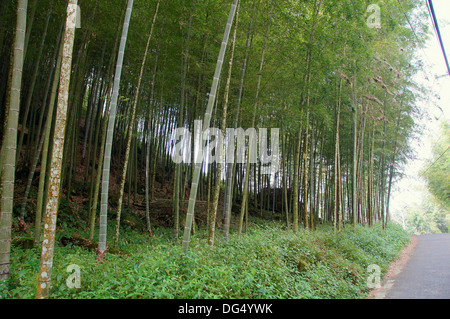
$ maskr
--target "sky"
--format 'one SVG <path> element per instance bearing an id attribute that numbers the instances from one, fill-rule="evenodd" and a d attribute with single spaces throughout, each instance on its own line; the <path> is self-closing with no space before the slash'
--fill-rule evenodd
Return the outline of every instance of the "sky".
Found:
<path id="1" fill-rule="evenodd" d="M 419 80 L 428 86 L 432 86 L 434 91 L 440 98 L 434 103 L 431 101 L 418 102 L 418 106 L 430 115 L 416 120 L 423 128 L 422 133 L 410 142 L 414 150 L 414 158 L 409 160 L 404 170 L 405 176 L 393 186 L 390 208 L 391 213 L 396 217 L 401 217 L 409 209 L 417 207 L 426 199 L 427 194 L 426 185 L 423 179 L 418 176 L 420 171 L 424 168 L 428 166 L 426 161 L 432 159 L 432 142 L 439 139 L 440 133 L 439 134 L 440 124 L 445 120 L 450 121 L 450 80 L 442 51 L 430 17 L 428 17 L 428 22 L 431 35 L 424 50 L 420 50 L 418 53 L 422 58 L 423 62 L 428 65 L 427 71 L 428 81 L 423 75 L 419 75 Z M 442 39 L 447 56 L 450 60 L 450 0 L 432 0 L 438 22 Z"/>

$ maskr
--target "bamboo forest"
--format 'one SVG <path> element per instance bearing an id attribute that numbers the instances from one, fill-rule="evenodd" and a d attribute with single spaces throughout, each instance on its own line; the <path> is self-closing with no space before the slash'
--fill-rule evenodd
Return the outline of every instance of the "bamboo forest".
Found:
<path id="1" fill-rule="evenodd" d="M 396 221 L 391 212 L 392 191 L 404 174 L 405 164 L 414 156 L 411 141 L 423 130 L 417 121 L 427 115 L 419 105 L 436 94 L 430 84 L 416 79 L 428 71 L 420 55 L 433 32 L 428 1 L 412 0 L 0 0 L 0 145 L 0 299 L 353 299 L 366 298 L 409 242 L 412 232 Z M 424 173 L 436 206 L 444 216 L 439 228 L 448 233 L 449 155 Z M 448 149 L 448 123 L 442 126 L 444 141 L 435 147 L 435 159 Z"/>

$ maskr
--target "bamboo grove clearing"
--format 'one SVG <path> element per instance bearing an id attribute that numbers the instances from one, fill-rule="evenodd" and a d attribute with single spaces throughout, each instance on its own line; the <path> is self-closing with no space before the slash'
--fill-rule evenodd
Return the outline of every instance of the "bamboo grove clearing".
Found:
<path id="1" fill-rule="evenodd" d="M 348 227 L 388 226 L 391 189 L 411 151 L 407 141 L 417 130 L 414 119 L 421 115 L 416 103 L 428 92 L 412 78 L 423 66 L 415 54 L 424 44 L 428 32 L 424 20 L 426 9 L 421 1 L 383 0 L 376 7 L 371 1 L 299 0 L 232 0 L 226 1 L 198 0 L 68 0 L 2 1 L 0 15 L 0 93 L 2 125 L 1 167 L 0 276 L 5 282 L 9 275 L 13 235 L 30 232 L 32 245 L 41 251 L 36 298 L 49 298 L 56 236 L 61 228 L 60 218 L 81 219 L 86 237 L 78 239 L 95 250 L 99 262 L 120 245 L 125 217 L 134 216 L 145 226 L 140 229 L 150 239 L 157 227 L 170 227 L 173 238 L 179 238 L 184 254 L 189 252 L 192 232 L 206 228 L 205 245 L 214 246 L 218 237 L 226 242 L 235 234 L 242 235 L 252 227 L 251 218 L 274 219 L 295 234 L 316 230 L 320 224 L 330 225 L 336 235 Z M 175 131 L 181 127 L 193 133 L 196 120 L 206 128 L 216 128 L 224 137 L 227 129 L 279 129 L 279 139 L 260 138 L 258 144 L 247 141 L 238 151 L 246 155 L 243 161 L 212 160 L 208 155 L 200 161 L 174 161 Z M 268 154 L 279 146 L 277 170 L 267 174 L 260 161 L 251 161 L 251 154 L 261 149 L 261 140 L 267 140 Z M 199 141 L 199 147 L 212 153 L 210 139 Z"/>

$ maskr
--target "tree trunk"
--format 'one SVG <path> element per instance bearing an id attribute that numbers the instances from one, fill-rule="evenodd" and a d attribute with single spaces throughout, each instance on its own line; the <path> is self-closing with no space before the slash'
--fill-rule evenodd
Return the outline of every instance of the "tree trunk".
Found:
<path id="1" fill-rule="evenodd" d="M 22 75 L 24 56 L 24 47 L 27 12 L 27 0 L 18 0 L 17 9 L 16 25 L 12 56 L 11 60 L 10 75 L 8 79 L 8 90 L 6 100 L 6 108 L 5 129 L 3 133 L 2 145 L 0 159 L 1 172 L 0 173 L 1 192 L 0 213 L 0 281 L 5 281 L 9 277 L 10 259 L 11 231 L 14 192 L 15 172 L 15 165 L 17 141 L 18 115 L 19 116 L 22 80 Z"/>
<path id="2" fill-rule="evenodd" d="M 49 183 L 49 192 L 47 196 L 46 210 L 44 224 L 44 238 L 43 238 L 41 259 L 36 296 L 37 299 L 44 299 L 48 298 L 50 287 L 56 224 L 60 194 L 62 157 L 64 148 L 64 140 L 66 125 L 69 90 L 71 72 L 72 54 L 75 35 L 75 28 L 77 12 L 77 0 L 70 0 L 67 10 L 67 19 L 64 40 L 64 46 L 62 60 L 59 91 L 55 126 Z"/>
<path id="3" fill-rule="evenodd" d="M 385 153 L 386 131 L 386 99 L 387 93 L 384 100 L 384 112 L 383 129 L 382 152 L 381 158 L 380 179 L 381 179 L 380 184 L 380 200 L 381 216 L 382 228 L 385 229 L 386 227 L 386 222 L 385 199 L 385 188 L 386 184 L 385 177 L 385 165 L 386 157 Z"/>
<path id="4" fill-rule="evenodd" d="M 238 0 L 233 0 L 223 38 L 217 62 L 207 106 L 203 122 L 203 129 L 209 128 L 211 119 L 211 115 L 214 104 L 216 98 L 217 88 L 223 64 L 226 49 L 237 6 Z M 186 217 L 183 239 L 183 248 L 185 253 L 187 253 L 189 248 L 191 230 L 194 217 L 194 211 L 197 192 L 201 168 L 202 166 L 201 162 L 196 161 L 192 179 L 191 191 L 190 193 L 188 209 Z M 200 149 L 203 150 L 205 143 L 202 139 Z"/>
<path id="5" fill-rule="evenodd" d="M 48 13 L 44 30 L 39 48 L 39 50 L 35 64 L 33 73 L 31 78 L 31 82 L 28 89 L 28 94 L 25 106 L 25 113 L 23 117 L 22 124 L 21 132 L 20 132 L 16 155 L 16 166 L 18 166 L 20 157 L 21 150 L 23 142 L 28 116 L 31 105 L 33 94 L 37 78 L 39 72 L 40 64 L 41 59 L 47 33 L 50 18 L 50 14 L 52 10 L 52 5 L 51 5 Z"/>
<path id="6" fill-rule="evenodd" d="M 341 91 L 342 87 L 342 79 L 339 84 L 338 93 L 338 99 L 336 107 L 336 134 L 335 142 L 334 173 L 334 229 L 335 233 L 337 232 L 339 220 L 341 204 L 340 195 L 340 140 L 339 136 L 340 118 Z"/>
<path id="7" fill-rule="evenodd" d="M 183 128 L 184 122 L 185 103 L 186 87 L 186 79 L 188 66 L 189 46 L 192 20 L 193 16 L 193 8 L 191 8 L 188 23 L 186 39 L 186 50 L 182 52 L 182 67 L 181 86 L 180 107 L 178 117 L 178 126 Z M 174 220 L 174 237 L 178 238 L 179 234 L 180 224 L 180 201 L 181 193 L 185 193 L 181 189 L 181 179 L 182 163 L 175 163 L 174 186 L 173 198 Z"/>
<path id="8" fill-rule="evenodd" d="M 400 112 L 397 119 L 396 131 L 394 147 L 392 154 L 391 163 L 389 171 L 388 184 L 387 196 L 386 205 L 386 224 L 388 223 L 387 222 L 390 218 L 390 212 L 389 208 L 390 204 L 391 190 L 393 177 L 394 175 L 395 161 L 397 150 L 398 130 L 399 132 L 400 126 L 401 110 Z"/>
<path id="9" fill-rule="evenodd" d="M 133 0 L 128 0 L 126 15 L 125 16 L 121 39 L 118 56 L 116 64 L 116 69 L 114 79 L 113 94 L 111 99 L 107 133 L 105 145 L 105 151 L 103 164 L 101 200 L 100 219 L 99 242 L 98 244 L 97 259 L 102 260 L 106 252 L 107 246 L 107 214 L 108 204 L 109 182 L 110 169 L 112 145 L 114 132 L 117 104 L 119 93 L 120 81 L 122 70 L 123 61 L 129 26 L 133 5 Z"/>
<path id="10" fill-rule="evenodd" d="M 304 140 L 303 155 L 303 196 L 302 195 L 303 203 L 303 208 L 304 224 L 306 229 L 309 229 L 309 220 L 308 197 L 308 193 L 309 189 L 308 184 L 308 152 L 309 144 L 308 146 L 309 140 L 309 110 L 307 110 L 306 119 L 307 126 L 306 129 Z"/>
<path id="11" fill-rule="evenodd" d="M 150 213 L 150 209 L 149 205 L 150 195 L 149 196 L 150 188 L 150 146 L 151 124 L 153 111 L 154 88 L 158 64 L 159 48 L 156 54 L 155 63 L 151 85 L 151 89 L 149 105 L 150 108 L 148 122 L 148 126 L 146 152 L 146 156 L 145 187 L 145 191 L 146 213 L 146 221 L 147 231 L 151 237 L 152 234 L 151 232 Z M 156 157 L 154 157 L 152 161 L 156 162 Z"/>
<path id="12" fill-rule="evenodd" d="M 352 223 L 354 228 L 357 223 L 357 165 L 358 161 L 357 150 L 357 109 L 357 85 L 356 66 L 355 62 L 355 73 L 353 79 L 353 90 L 352 94 L 353 98 L 352 104 L 353 103 L 352 109 L 353 113 L 353 145 L 352 168 L 352 218 L 353 216 Z"/>
<path id="13" fill-rule="evenodd" d="M 289 158 L 288 153 L 286 149 L 287 138 L 287 134 L 285 132 L 282 137 L 282 143 L 283 151 L 282 149 L 283 159 L 282 169 L 283 179 L 282 181 L 283 185 L 283 194 L 284 198 L 281 200 L 284 201 L 284 207 L 286 218 L 286 226 L 288 230 L 290 227 L 289 213 L 289 209 L 287 185 L 287 180 L 288 180 L 287 176 L 286 176 L 288 172 L 287 169 L 287 163 L 289 163 Z"/>
<path id="14" fill-rule="evenodd" d="M 44 204 L 45 190 L 47 172 L 49 149 L 50 138 L 53 120 L 54 107 L 56 103 L 57 93 L 60 78 L 61 64 L 64 46 L 64 41 L 60 41 L 52 86 L 49 104 L 49 108 L 46 122 L 44 130 L 45 137 L 42 152 L 40 176 L 39 180 L 37 201 L 36 208 L 35 229 L 34 240 L 35 246 L 39 243 L 41 235 L 41 228 L 42 212 Z"/>
<path id="15" fill-rule="evenodd" d="M 128 166 L 129 155 L 130 153 L 130 148 L 133 135 L 134 126 L 136 110 L 139 98 L 142 79 L 143 74 L 146 61 L 155 23 L 157 17 L 160 1 L 159 0 L 157 4 L 146 46 L 143 59 L 141 64 L 141 68 L 138 80 L 138 83 L 134 100 L 131 117 L 128 130 L 128 138 L 126 148 L 125 158 L 123 166 L 122 176 L 119 194 L 117 213 L 115 235 L 114 247 L 117 247 L 119 238 L 120 224 L 123 196 Z"/>
<path id="16" fill-rule="evenodd" d="M 299 173 L 300 159 L 301 137 L 301 129 L 299 128 L 297 144 L 295 148 L 294 159 L 294 171 L 293 190 L 292 195 L 293 193 L 293 201 L 292 205 L 293 209 L 293 225 L 292 225 L 294 233 L 297 233 L 299 229 Z"/>
<path id="17" fill-rule="evenodd" d="M 221 132 L 223 138 L 225 136 L 226 126 L 227 112 L 229 93 L 232 71 L 237 30 L 238 26 L 239 13 L 239 9 L 240 3 L 238 3 L 236 11 L 235 19 L 235 23 L 232 41 L 230 57 L 228 75 L 225 88 L 224 101 L 223 106 L 221 128 Z M 222 171 L 222 162 L 224 149 L 222 148 L 219 152 L 219 159 L 217 160 L 217 164 L 216 181 L 213 198 L 213 204 L 211 218 L 209 225 L 209 239 L 208 243 L 212 246 L 214 243 L 214 237 L 216 220 L 218 204 L 219 200 Z M 220 144 L 219 147 L 223 147 Z"/>
<path id="18" fill-rule="evenodd" d="M 225 206 L 224 235 L 226 242 L 229 238 L 229 233 L 231 217 L 231 212 L 233 193 L 233 188 L 234 180 L 236 169 L 236 162 L 234 159 L 233 163 L 229 163 L 227 171 L 226 192 Z M 246 71 L 247 65 L 248 53 L 250 45 L 251 38 L 251 34 L 253 22 L 253 16 L 255 9 L 255 0 L 252 6 L 252 16 L 250 20 L 247 35 L 244 57 L 241 69 L 240 84 L 237 98 L 235 116 L 233 126 L 234 129 L 237 129 L 240 110 L 241 101 L 244 83 L 244 78 Z"/>
<path id="19" fill-rule="evenodd" d="M 252 136 L 249 136 L 249 145 L 247 155 L 247 160 L 245 172 L 245 177 L 241 209 L 240 216 L 239 231 L 239 235 L 241 235 L 243 226 L 243 220 L 246 209 L 248 215 L 248 194 L 249 186 L 250 164 L 250 159 L 253 153 L 257 151 L 252 148 L 254 144 L 252 140 Z M 273 11 L 273 4 L 272 2 L 271 10 L 269 14 L 269 18 L 265 35 L 263 47 L 261 55 L 256 91 L 251 128 L 254 128 L 256 120 L 256 112 L 258 108 L 262 74 L 262 71 L 264 63 L 264 58 L 267 46 L 267 42 L 270 28 Z"/>

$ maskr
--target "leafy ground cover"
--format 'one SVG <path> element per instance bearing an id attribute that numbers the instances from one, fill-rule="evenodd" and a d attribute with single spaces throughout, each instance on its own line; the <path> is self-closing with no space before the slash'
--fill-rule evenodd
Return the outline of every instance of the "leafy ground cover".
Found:
<path id="1" fill-rule="evenodd" d="M 371 227 L 358 226 L 354 229 L 349 225 L 335 235 L 332 226 L 324 225 L 313 231 L 302 229 L 297 234 L 282 228 L 279 223 L 257 220 L 243 236 L 232 235 L 228 243 L 223 242 L 218 235 L 215 247 L 209 247 L 206 243 L 206 233 L 200 229 L 195 233 L 189 254 L 183 254 L 180 241 L 173 239 L 172 229 L 164 228 L 155 229 L 151 240 L 147 234 L 130 230 L 125 231 L 116 252 L 107 254 L 103 262 L 96 261 L 96 253 L 94 249 L 64 241 L 64 234 L 59 234 L 54 256 L 54 266 L 52 276 L 51 298 L 103 298 L 134 298 L 174 299 L 181 298 L 278 299 L 321 299 L 325 298 L 340 299 L 365 298 L 369 292 L 367 282 L 369 265 L 379 265 L 382 276 L 404 246 L 409 243 L 409 235 L 399 226 L 390 223 L 385 231 L 378 225 Z M 3 298 L 34 298 L 40 259 L 40 250 L 36 248 L 25 248 L 13 245 L 12 251 L 11 269 L 8 289 L 2 287 L 1 294 Z M 69 288 L 66 281 L 70 275 L 66 267 L 74 264 L 80 266 L 80 288 Z"/>

